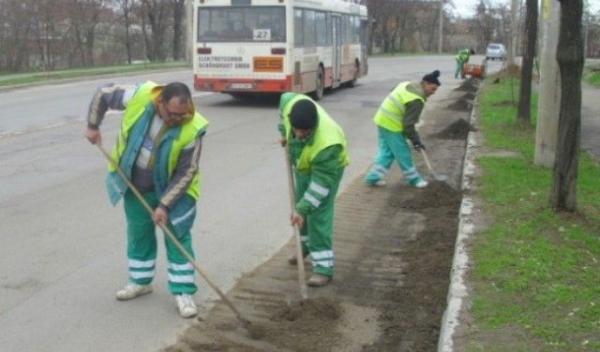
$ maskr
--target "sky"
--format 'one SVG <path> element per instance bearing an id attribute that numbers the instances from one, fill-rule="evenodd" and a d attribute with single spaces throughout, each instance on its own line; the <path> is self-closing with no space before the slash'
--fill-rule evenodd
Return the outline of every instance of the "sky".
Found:
<path id="1" fill-rule="evenodd" d="M 473 16 L 475 12 L 475 7 L 479 2 L 479 0 L 452 0 L 455 6 L 452 10 L 456 15 L 464 18 Z M 590 7 L 592 13 L 597 13 L 600 9 L 600 0 L 588 0 Z M 509 0 L 488 0 L 493 4 L 509 4 L 512 2 Z"/>

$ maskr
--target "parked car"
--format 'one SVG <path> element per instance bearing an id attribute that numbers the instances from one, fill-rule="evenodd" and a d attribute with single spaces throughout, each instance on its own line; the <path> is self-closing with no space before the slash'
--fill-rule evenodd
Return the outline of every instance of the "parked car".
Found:
<path id="1" fill-rule="evenodd" d="M 504 45 L 499 43 L 491 43 L 487 45 L 486 54 L 486 59 L 489 60 L 495 60 L 497 59 L 502 60 L 506 60 L 506 49 Z"/>

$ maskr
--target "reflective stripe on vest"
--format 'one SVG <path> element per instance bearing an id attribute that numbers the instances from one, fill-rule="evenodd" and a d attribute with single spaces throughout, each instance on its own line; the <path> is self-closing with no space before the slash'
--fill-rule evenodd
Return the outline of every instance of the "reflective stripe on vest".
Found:
<path id="1" fill-rule="evenodd" d="M 148 81 L 139 86 L 135 93 L 128 103 L 124 113 L 120 131 L 117 138 L 117 142 L 112 151 L 112 158 L 120 163 L 121 159 L 125 151 L 130 132 L 143 115 L 149 105 L 154 103 L 155 99 L 161 94 L 162 87 L 153 82 Z M 180 155 L 184 148 L 194 141 L 200 131 L 204 130 L 208 125 L 208 121 L 196 111 L 193 118 L 181 125 L 180 133 L 177 137 L 173 139 L 170 148 L 167 167 L 168 177 L 170 178 L 176 167 Z M 199 173 L 196 173 L 186 192 L 195 199 L 198 199 L 200 195 L 200 182 Z M 109 172 L 116 172 L 113 166 L 109 163 Z M 130 177 L 132 170 L 122 170 Z M 161 167 L 157 165 L 154 167 Z"/>
<path id="2" fill-rule="evenodd" d="M 415 100 L 420 100 L 425 103 L 425 98 L 407 90 L 407 87 L 411 82 L 402 82 L 385 98 L 374 117 L 374 121 L 377 126 L 381 127 L 393 132 L 400 132 L 404 130 L 402 121 L 405 114 L 406 104 Z"/>
<path id="3" fill-rule="evenodd" d="M 312 162 L 320 152 L 328 147 L 339 144 L 343 148 L 340 154 L 340 168 L 349 164 L 349 158 L 347 152 L 347 142 L 343 131 L 339 125 L 330 117 L 326 111 L 306 95 L 298 94 L 287 103 L 283 110 L 283 119 L 287 141 L 291 138 L 292 130 L 289 118 L 290 113 L 294 104 L 298 101 L 304 99 L 310 100 L 316 105 L 318 114 L 318 124 L 312 143 L 304 146 L 296 165 L 297 170 L 301 172 L 308 172 L 311 170 Z"/>

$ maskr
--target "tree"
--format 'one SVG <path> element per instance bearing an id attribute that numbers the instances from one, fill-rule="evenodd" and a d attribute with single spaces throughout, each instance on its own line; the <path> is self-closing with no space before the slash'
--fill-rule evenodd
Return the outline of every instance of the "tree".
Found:
<path id="1" fill-rule="evenodd" d="M 173 8 L 173 36 L 172 55 L 174 60 L 179 60 L 183 57 L 182 53 L 183 23 L 185 15 L 186 8 L 185 7 L 185 0 L 171 0 Z"/>
<path id="2" fill-rule="evenodd" d="M 7 0 L 0 4 L 0 26 L 3 27 L 0 33 L 0 71 L 16 72 L 29 69 L 30 65 L 31 44 L 31 40 L 35 27 L 31 18 L 31 12 L 35 5 L 33 1 Z"/>
<path id="3" fill-rule="evenodd" d="M 94 66 L 95 61 L 94 54 L 96 35 L 96 29 L 100 20 L 100 15 L 104 8 L 104 0 L 71 0 L 69 7 L 69 18 L 76 47 L 74 48 L 79 52 L 81 65 L 86 66 Z"/>
<path id="4" fill-rule="evenodd" d="M 125 30 L 125 44 L 127 56 L 127 60 L 130 65 L 132 62 L 132 52 L 131 48 L 132 46 L 130 33 L 131 19 L 132 10 L 135 5 L 135 0 L 117 0 L 120 6 L 123 13 L 124 22 Z"/>
<path id="5" fill-rule="evenodd" d="M 529 125 L 531 122 L 531 84 L 537 37 L 538 5 L 537 0 L 526 0 L 527 7 L 526 18 L 526 34 L 525 47 L 523 59 L 521 75 L 520 96 L 518 110 L 518 120 Z"/>
<path id="6" fill-rule="evenodd" d="M 167 27 L 167 19 L 168 5 L 165 0 L 142 0 L 144 17 L 143 18 L 143 32 L 146 44 L 147 52 L 147 56 L 150 61 L 163 61 L 167 58 L 166 51 L 164 50 L 165 42 L 165 38 Z M 148 20 L 151 31 L 149 34 L 146 28 L 146 19 Z"/>
<path id="7" fill-rule="evenodd" d="M 553 172 L 553 186 L 551 196 L 551 205 L 558 211 L 574 211 L 576 207 L 576 184 L 577 180 L 580 146 L 581 124 L 581 81 L 584 59 L 584 51 L 582 27 L 582 20 L 583 0 L 559 0 L 561 5 L 561 16 L 559 40 L 557 50 L 557 59 L 560 71 L 561 85 L 561 98 L 556 159 Z"/>
<path id="8" fill-rule="evenodd" d="M 488 5 L 482 0 L 480 0 L 476 8 L 476 12 L 474 26 L 475 26 L 474 31 L 476 34 L 478 41 L 478 49 L 485 49 L 488 43 L 492 41 L 495 28 L 495 22 L 490 9 Z"/>

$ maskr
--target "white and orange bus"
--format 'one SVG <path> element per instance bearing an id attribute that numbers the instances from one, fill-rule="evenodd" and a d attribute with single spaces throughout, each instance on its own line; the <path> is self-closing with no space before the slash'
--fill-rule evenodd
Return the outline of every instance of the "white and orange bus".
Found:
<path id="1" fill-rule="evenodd" d="M 368 20 L 366 7 L 354 1 L 334 0 L 195 0 L 194 13 L 194 35 L 195 41 L 193 58 L 194 86 L 196 90 L 228 93 L 235 96 L 250 93 L 275 93 L 289 91 L 312 94 L 315 99 L 321 99 L 324 89 L 335 88 L 343 84 L 353 86 L 358 78 L 367 74 L 368 69 L 367 58 Z"/>

